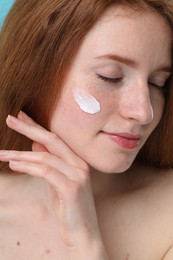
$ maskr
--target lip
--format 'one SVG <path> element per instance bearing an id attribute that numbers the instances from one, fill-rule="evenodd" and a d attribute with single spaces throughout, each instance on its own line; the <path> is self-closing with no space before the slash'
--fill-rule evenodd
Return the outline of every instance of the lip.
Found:
<path id="1" fill-rule="evenodd" d="M 132 149 L 136 149 L 139 146 L 141 139 L 142 136 L 138 134 L 132 135 L 134 134 L 126 133 L 110 133 L 102 131 L 102 134 L 106 135 L 109 138 L 120 146 L 124 148 L 132 150 Z"/>

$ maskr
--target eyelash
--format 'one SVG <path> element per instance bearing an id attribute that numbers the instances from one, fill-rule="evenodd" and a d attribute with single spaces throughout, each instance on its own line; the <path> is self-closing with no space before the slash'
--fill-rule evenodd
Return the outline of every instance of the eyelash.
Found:
<path id="1" fill-rule="evenodd" d="M 123 79 L 121 78 L 111 78 L 107 77 L 97 74 L 97 75 L 99 78 L 100 79 L 106 82 L 112 83 L 116 84 L 114 83 L 118 83 Z"/>
<path id="2" fill-rule="evenodd" d="M 112 83 L 116 84 L 120 82 L 121 82 L 122 78 L 111 78 L 107 77 L 97 74 L 97 75 L 99 78 L 100 79 L 103 81 L 110 83 Z M 164 86 L 166 85 L 160 86 L 151 82 L 148 82 L 148 84 L 156 88 L 157 88 L 162 91 L 166 91 L 165 90 Z"/>
<path id="3" fill-rule="evenodd" d="M 165 84 L 162 86 L 160 86 L 156 84 L 149 82 L 148 84 L 152 86 L 153 87 L 154 87 L 163 92 L 165 91 Z"/>

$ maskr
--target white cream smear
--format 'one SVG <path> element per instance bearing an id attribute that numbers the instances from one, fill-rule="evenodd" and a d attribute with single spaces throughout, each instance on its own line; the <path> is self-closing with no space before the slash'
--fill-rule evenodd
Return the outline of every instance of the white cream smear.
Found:
<path id="1" fill-rule="evenodd" d="M 75 88 L 73 92 L 73 95 L 75 100 L 79 106 L 81 110 L 87 113 L 91 114 L 95 114 L 99 112 L 100 110 L 100 103 L 91 95 L 85 91 L 77 88 Z"/>

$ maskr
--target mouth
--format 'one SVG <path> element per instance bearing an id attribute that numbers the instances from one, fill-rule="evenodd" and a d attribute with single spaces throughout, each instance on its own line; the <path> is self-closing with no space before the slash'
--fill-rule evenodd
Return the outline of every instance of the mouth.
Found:
<path id="1" fill-rule="evenodd" d="M 109 138 L 114 142 L 119 145 L 119 146 L 130 150 L 138 148 L 141 142 L 141 137 L 143 136 L 136 134 L 138 135 L 135 135 L 127 133 L 110 133 L 102 131 L 101 132 L 101 133 Z"/>

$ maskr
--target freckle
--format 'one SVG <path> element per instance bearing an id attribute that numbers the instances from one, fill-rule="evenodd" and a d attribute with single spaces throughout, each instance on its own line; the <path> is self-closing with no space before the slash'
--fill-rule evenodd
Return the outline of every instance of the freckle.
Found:
<path id="1" fill-rule="evenodd" d="M 130 256 L 128 253 L 125 260 L 128 260 Z"/>
<path id="2" fill-rule="evenodd" d="M 46 254 L 50 254 L 51 252 L 48 248 L 46 251 Z"/>
<path id="3" fill-rule="evenodd" d="M 20 242 L 18 240 L 17 242 L 17 246 L 20 246 Z"/>

